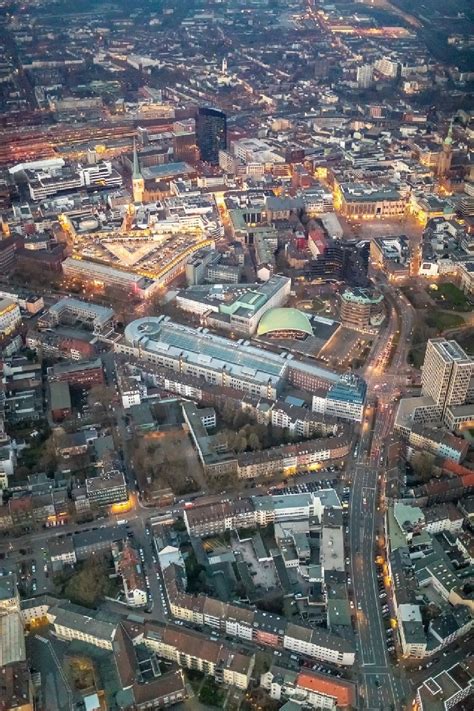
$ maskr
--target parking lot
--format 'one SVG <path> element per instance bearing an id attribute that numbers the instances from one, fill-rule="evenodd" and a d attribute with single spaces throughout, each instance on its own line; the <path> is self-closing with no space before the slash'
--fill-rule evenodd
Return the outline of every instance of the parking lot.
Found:
<path id="1" fill-rule="evenodd" d="M 33 542 L 31 546 L 23 548 L 11 555 L 8 552 L 0 561 L 0 574 L 7 575 L 11 573 L 15 573 L 17 577 L 19 589 L 22 596 L 26 597 L 47 592 L 52 584 L 50 563 L 47 548 Z"/>

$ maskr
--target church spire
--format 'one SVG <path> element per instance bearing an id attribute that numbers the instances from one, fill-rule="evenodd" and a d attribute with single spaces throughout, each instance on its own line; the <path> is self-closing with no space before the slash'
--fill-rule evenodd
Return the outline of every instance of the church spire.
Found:
<path id="1" fill-rule="evenodd" d="M 452 131 L 453 133 L 453 121 L 451 118 L 447 135 L 444 141 L 444 145 L 447 146 L 452 146 L 453 140 Z"/>
<path id="2" fill-rule="evenodd" d="M 136 141 L 134 137 L 133 142 L 133 168 L 132 179 L 134 180 L 138 180 L 142 178 L 142 176 L 140 170 L 138 155 L 136 145 Z"/>
<path id="3" fill-rule="evenodd" d="M 141 203 L 143 199 L 145 187 L 145 183 L 142 175 L 140 169 L 138 156 L 135 138 L 133 141 L 133 162 L 132 183 L 133 199 L 134 203 Z"/>

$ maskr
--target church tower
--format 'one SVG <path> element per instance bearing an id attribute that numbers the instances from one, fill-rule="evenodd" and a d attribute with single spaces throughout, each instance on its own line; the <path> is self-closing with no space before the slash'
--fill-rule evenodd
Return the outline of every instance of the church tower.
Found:
<path id="1" fill-rule="evenodd" d="M 445 177 L 449 172 L 451 167 L 452 157 L 452 148 L 453 140 L 452 136 L 453 122 L 451 121 L 449 126 L 448 133 L 443 143 L 442 150 L 438 157 L 436 174 L 440 177 Z"/>
<path id="2" fill-rule="evenodd" d="M 143 200 L 145 186 L 143 177 L 140 171 L 138 156 L 135 139 L 134 138 L 133 145 L 133 162 L 132 183 L 133 199 L 134 203 L 141 203 Z"/>

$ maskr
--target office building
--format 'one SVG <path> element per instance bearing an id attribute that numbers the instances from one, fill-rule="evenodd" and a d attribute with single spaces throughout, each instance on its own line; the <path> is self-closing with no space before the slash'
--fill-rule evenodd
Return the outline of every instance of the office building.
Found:
<path id="1" fill-rule="evenodd" d="M 12 236 L 8 237 L 0 236 L 0 273 L 4 275 L 9 274 L 12 270 L 15 263 L 15 255 L 17 247 L 16 241 Z"/>
<path id="2" fill-rule="evenodd" d="M 347 287 L 341 295 L 340 310 L 340 315 L 342 326 L 360 331 L 364 331 L 377 329 L 385 319 L 384 298 L 382 293 L 374 289 L 354 287 Z"/>
<path id="3" fill-rule="evenodd" d="M 225 113 L 213 108 L 202 107 L 197 111 L 196 122 L 196 135 L 197 143 L 200 153 L 201 160 L 216 165 L 219 163 L 219 151 L 227 148 L 227 121 Z"/>
<path id="4" fill-rule="evenodd" d="M 101 161 L 92 166 L 70 165 L 60 167 L 54 166 L 45 166 L 41 169 L 25 169 L 30 196 L 33 201 L 41 201 L 58 193 L 76 191 L 81 189 L 94 190 L 109 188 L 119 188 L 122 184 L 122 177 L 112 166 L 111 161 Z"/>
<path id="5" fill-rule="evenodd" d="M 431 397 L 436 405 L 440 407 L 444 413 L 448 407 L 466 405 L 473 400 L 474 392 L 474 362 L 459 345 L 456 341 L 442 338 L 436 338 L 428 340 L 422 372 L 422 395 Z"/>
<path id="6" fill-rule="evenodd" d="M 83 327 L 96 333 L 109 332 L 112 328 L 114 316 L 113 309 L 74 298 L 64 298 L 52 305 L 44 315 L 39 318 L 38 325 L 39 328 L 48 328 L 57 326 L 61 324 L 66 325 L 76 325 L 79 320 Z"/>
<path id="7" fill-rule="evenodd" d="M 378 217 L 400 217 L 404 215 L 407 207 L 407 199 L 402 193 L 391 186 L 374 186 L 370 184 L 356 183 L 336 183 L 334 197 L 335 208 L 340 211 L 342 215 L 359 219 Z"/>
<path id="8" fill-rule="evenodd" d="M 367 386 L 364 380 L 355 374 L 348 374 L 340 377 L 339 381 L 330 387 L 328 391 L 323 393 L 317 393 L 313 395 L 312 406 L 313 411 L 326 415 L 351 421 L 361 422 L 363 418 L 364 407 L 366 398 Z"/>
<path id="9" fill-rule="evenodd" d="M 83 388 L 89 389 L 97 385 L 102 385 L 104 382 L 104 373 L 101 359 L 99 358 L 92 360 L 84 360 L 67 363 L 60 363 L 48 368 L 48 377 L 50 381 L 55 381 L 66 382 L 73 386 L 79 386 Z"/>
<path id="10" fill-rule="evenodd" d="M 285 353 L 277 353 L 251 345 L 245 340 L 236 341 L 216 335 L 202 328 L 197 329 L 172 322 L 166 317 L 147 317 L 130 322 L 125 329 L 124 341 L 114 345 L 115 352 L 131 356 L 139 361 L 164 367 L 182 376 L 191 376 L 211 384 L 239 391 L 241 397 L 249 395 L 275 400 L 285 381 L 296 387 L 313 392 L 319 388 L 328 388 L 339 381 L 339 375 L 307 360 L 298 360 Z"/>
<path id="11" fill-rule="evenodd" d="M 128 491 L 123 473 L 119 471 L 111 471 L 104 475 L 86 479 L 86 484 L 87 494 L 90 502 L 99 506 L 107 506 L 115 503 L 126 502 L 128 498 Z"/>

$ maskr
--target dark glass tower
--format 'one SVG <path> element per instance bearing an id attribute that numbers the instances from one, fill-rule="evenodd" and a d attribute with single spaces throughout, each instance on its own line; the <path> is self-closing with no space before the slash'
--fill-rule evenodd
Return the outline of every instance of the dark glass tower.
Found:
<path id="1" fill-rule="evenodd" d="M 226 114 L 217 109 L 202 107 L 197 111 L 196 122 L 196 134 L 197 144 L 200 151 L 201 160 L 214 164 L 218 164 L 219 156 L 219 150 L 226 149 L 227 143 L 227 127 Z"/>

